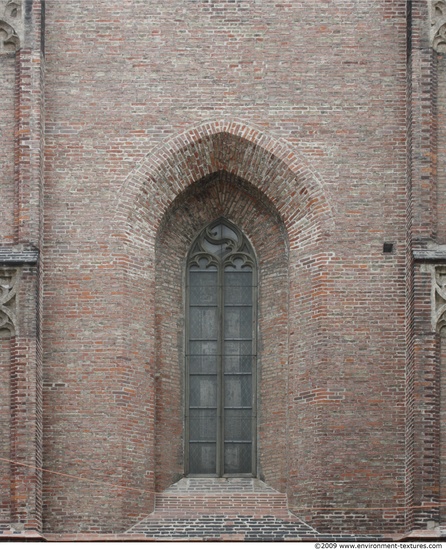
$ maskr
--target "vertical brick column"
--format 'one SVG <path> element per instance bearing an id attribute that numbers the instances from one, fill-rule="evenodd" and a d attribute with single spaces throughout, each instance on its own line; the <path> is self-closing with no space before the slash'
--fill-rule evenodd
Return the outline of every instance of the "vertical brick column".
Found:
<path id="1" fill-rule="evenodd" d="M 432 297 L 433 271 L 436 266 L 425 264 L 416 264 L 414 282 L 414 315 L 415 319 L 414 358 L 415 375 L 414 388 L 414 469 L 415 474 L 413 526 L 417 529 L 431 528 L 439 523 L 440 442 L 440 338 L 432 324 Z"/>
<path id="2" fill-rule="evenodd" d="M 11 446 L 11 522 L 13 530 L 29 536 L 41 531 L 42 526 L 41 513 L 42 509 L 41 496 L 41 433 L 42 429 L 41 422 L 42 411 L 41 394 L 41 356 L 40 343 L 37 337 L 38 330 L 36 308 L 38 289 L 37 266 L 29 266 L 22 269 L 21 279 L 17 291 L 17 309 L 18 315 L 16 333 L 11 339 Z"/>
<path id="3" fill-rule="evenodd" d="M 11 339 L 11 429 L 11 523 L 13 532 L 26 539 L 38 536 L 42 529 L 41 475 L 42 457 L 42 377 L 41 330 L 42 262 L 17 267 L 21 273 L 16 295 L 16 323 L 15 332 Z M 43 99 L 43 30 L 42 26 L 43 0 L 24 0 L 21 6 L 23 29 L 20 46 L 16 54 L 16 81 L 15 104 L 16 127 L 15 134 L 15 169 L 14 250 L 16 256 L 26 249 L 39 250 L 42 245 L 43 205 L 43 152 L 44 130 Z M 13 263 L 20 264 L 19 259 Z"/>
<path id="4" fill-rule="evenodd" d="M 436 109 L 437 81 L 437 65 L 436 54 L 429 45 L 429 28 L 428 3 L 423 0 L 413 0 L 412 4 L 411 33 L 411 39 L 409 45 L 411 49 L 410 67 L 411 71 L 411 95 L 410 99 L 412 160 L 411 172 L 412 184 L 412 236 L 414 243 L 423 243 L 427 240 L 435 238 L 437 231 L 437 210 L 436 206 L 437 196 L 436 166 L 435 159 L 437 144 Z"/>
<path id="5" fill-rule="evenodd" d="M 15 100 L 16 120 L 16 148 L 15 171 L 16 200 L 15 211 L 15 237 L 17 243 L 40 245 L 43 214 L 43 156 L 44 126 L 43 97 L 44 61 L 42 33 L 42 8 L 40 0 L 26 0 L 25 5 L 25 37 L 23 47 L 16 53 L 16 96 Z"/>
<path id="6" fill-rule="evenodd" d="M 413 463 L 408 462 L 409 470 L 414 472 L 413 501 L 413 527 L 417 529 L 431 528 L 438 525 L 441 516 L 439 502 L 442 491 L 441 484 L 441 421 L 443 396 L 442 391 L 441 327 L 436 318 L 439 306 L 437 291 L 437 268 L 445 262 L 446 257 L 444 248 L 445 228 L 443 224 L 445 187 L 441 170 L 444 140 L 438 116 L 444 112 L 444 94 L 439 87 L 445 78 L 441 73 L 441 53 L 446 51 L 441 37 L 445 22 L 443 14 L 437 9 L 433 0 L 411 0 L 412 9 L 409 69 L 411 77 L 409 102 L 411 151 L 410 176 L 412 184 L 412 216 L 411 237 L 416 262 L 414 273 L 414 399 L 407 402 L 407 412 L 413 411 L 413 432 L 407 435 L 413 438 Z"/>

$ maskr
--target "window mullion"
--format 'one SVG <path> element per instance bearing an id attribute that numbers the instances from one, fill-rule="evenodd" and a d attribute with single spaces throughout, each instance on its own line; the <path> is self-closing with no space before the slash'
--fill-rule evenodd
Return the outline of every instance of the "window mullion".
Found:
<path id="1" fill-rule="evenodd" d="M 258 304 L 257 300 L 258 292 L 258 271 L 253 268 L 252 279 L 251 297 L 252 303 L 252 327 L 251 331 L 252 337 L 252 345 L 251 352 L 254 359 L 252 366 L 252 398 L 251 402 L 252 406 L 251 418 L 251 422 L 252 438 L 251 436 L 252 452 L 251 456 L 252 464 L 252 473 L 255 475 L 257 471 L 257 401 L 257 340 L 258 336 L 257 331 L 257 310 Z"/>
<path id="2" fill-rule="evenodd" d="M 186 430 L 185 439 L 185 447 L 186 451 L 185 462 L 185 469 L 188 474 L 190 470 L 190 403 L 190 346 L 189 323 L 187 321 L 186 328 L 186 334 L 185 349 L 186 347 L 185 362 L 186 373 L 185 380 L 185 432 Z M 186 308 L 187 320 L 189 321 L 190 315 L 190 286 L 191 288 L 190 279 L 190 268 L 188 264 L 187 268 L 186 279 L 186 302 L 185 306 Z"/>
<path id="3" fill-rule="evenodd" d="M 217 404 L 218 410 L 218 422 L 217 445 L 217 474 L 220 478 L 223 474 L 224 462 L 224 378 L 223 374 L 224 336 L 224 270 L 223 263 L 220 259 L 218 267 L 218 298 L 219 318 L 220 326 L 218 332 L 218 400 Z"/>

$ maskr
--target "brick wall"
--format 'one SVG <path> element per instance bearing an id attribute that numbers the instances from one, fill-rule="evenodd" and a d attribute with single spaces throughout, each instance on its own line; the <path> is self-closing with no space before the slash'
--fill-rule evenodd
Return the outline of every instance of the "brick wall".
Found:
<path id="1" fill-rule="evenodd" d="M 278 303 L 289 293 L 289 325 L 277 325 L 264 340 L 261 395 L 260 459 L 266 480 L 280 488 L 287 487 L 293 507 L 400 506 L 404 498 L 405 434 L 405 297 L 406 135 L 405 2 L 284 2 L 146 2 L 107 0 L 89 4 L 74 0 L 64 3 L 48 0 L 47 7 L 46 57 L 45 334 L 45 466 L 81 476 L 147 488 L 164 487 L 181 473 L 180 361 L 181 311 L 178 300 L 169 318 L 165 304 L 179 298 L 181 257 L 199 224 L 212 215 L 211 199 L 199 210 L 198 196 L 186 195 L 195 218 L 177 209 L 174 226 L 183 246 L 167 279 L 176 291 L 169 294 L 167 282 L 158 293 L 154 252 L 156 235 L 175 198 L 190 184 L 218 170 L 241 177 L 263 193 L 281 216 L 290 243 L 289 286 L 279 294 Z M 49 473 L 45 480 L 45 530 L 120 530 L 151 509 L 151 501 L 102 486 L 94 489 L 80 481 L 57 479 Z M 314 512 L 311 519 L 335 530 L 346 524 L 362 530 L 403 529 L 402 516 L 383 517 L 380 513 L 341 516 L 337 525 L 330 514 Z M 248 227 L 256 209 L 245 215 L 233 201 L 234 216 L 253 238 L 263 225 Z M 264 268 L 265 299 L 273 303 L 274 269 Z M 395 242 L 395 253 L 385 257 L 382 252 L 383 241 Z M 157 454 L 154 440 L 155 394 L 157 398 Z M 239 196 L 237 179 L 231 179 L 234 197 Z M 187 227 L 179 223 L 187 215 Z"/>

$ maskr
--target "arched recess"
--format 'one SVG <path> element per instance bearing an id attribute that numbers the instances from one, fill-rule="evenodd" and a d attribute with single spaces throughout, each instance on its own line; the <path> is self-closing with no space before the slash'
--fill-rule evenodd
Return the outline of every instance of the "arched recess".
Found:
<path id="1" fill-rule="evenodd" d="M 260 425 L 259 444 L 260 475 L 280 491 L 295 484 L 315 486 L 320 472 L 312 473 L 314 480 L 304 479 L 307 470 L 299 465 L 299 456 L 311 456 L 314 451 L 314 433 L 302 431 L 308 411 L 296 397 L 315 386 L 308 371 L 324 361 L 324 319 L 328 298 L 324 288 L 330 255 L 327 250 L 329 236 L 333 228 L 332 211 L 323 185 L 306 163 L 290 145 L 242 123 L 222 120 L 195 127 L 168 141 L 148 155 L 130 175 L 117 198 L 114 235 L 117 240 L 116 265 L 123 273 L 123 331 L 121 360 L 123 377 L 138 379 L 136 394 L 123 396 L 127 413 L 135 418 L 132 428 L 126 423 L 125 428 L 134 443 L 127 462 L 131 466 L 140 463 L 145 473 L 129 472 L 129 482 L 144 478 L 162 491 L 182 474 L 182 422 L 168 423 L 170 413 L 183 406 L 171 388 L 181 388 L 181 354 L 184 313 L 180 289 L 187 250 L 198 231 L 218 217 L 224 216 L 247 234 L 258 254 L 261 270 L 264 319 L 260 319 L 262 379 L 268 384 L 260 389 L 261 414 L 271 416 Z M 135 367 L 137 363 L 146 366 L 144 375 Z M 271 324 L 267 326 L 268 311 L 273 311 Z M 272 336 L 264 340 L 270 326 Z M 136 506 L 129 499 L 129 508 Z"/>
<path id="2" fill-rule="evenodd" d="M 192 243 L 200 231 L 214 221 L 223 218 L 231 222 L 248 237 L 257 255 L 259 279 L 257 373 L 258 424 L 257 471 L 259 476 L 277 487 L 286 476 L 287 466 L 286 455 L 288 327 L 288 243 L 285 229 L 276 209 L 264 195 L 242 179 L 223 171 L 201 179 L 177 197 L 162 220 L 156 244 L 156 334 L 157 350 L 156 365 L 157 373 L 156 474 L 159 491 L 179 478 L 185 470 L 184 456 L 185 356 L 184 340 L 185 324 L 185 261 Z"/>

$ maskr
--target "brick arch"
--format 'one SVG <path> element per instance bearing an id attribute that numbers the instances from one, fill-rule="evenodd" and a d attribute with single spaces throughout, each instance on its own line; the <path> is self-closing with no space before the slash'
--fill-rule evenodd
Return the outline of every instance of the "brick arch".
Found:
<path id="1" fill-rule="evenodd" d="M 323 184 L 302 156 L 288 143 L 268 135 L 257 129 L 237 121 L 218 120 L 193 127 L 174 137 L 152 151 L 130 175 L 120 192 L 116 211 L 119 219 L 127 225 L 127 235 L 133 224 L 132 217 L 141 215 L 145 207 L 149 209 L 151 225 L 156 228 L 173 200 L 190 185 L 202 178 L 216 172 L 225 171 L 245 180 L 264 193 L 281 215 L 293 246 L 293 236 L 299 233 L 299 247 L 306 240 L 315 241 L 332 230 L 333 222 L 332 209 Z"/>
<path id="2" fill-rule="evenodd" d="M 262 464 L 265 479 L 280 490 L 296 491 L 299 484 L 306 488 L 317 487 L 319 471 L 308 473 L 299 466 L 298 458 L 312 452 L 315 420 L 306 418 L 311 413 L 300 408 L 295 396 L 320 383 L 307 373 L 316 372 L 325 365 L 326 332 L 325 319 L 329 297 L 326 287 L 330 258 L 330 234 L 334 227 L 332 212 L 325 188 L 307 164 L 290 145 L 242 123 L 222 120 L 197 126 L 169 140 L 151 152 L 131 174 L 117 196 L 111 234 L 114 252 L 114 265 L 121 277 L 119 314 L 122 328 L 116 362 L 126 390 L 119 394 L 119 404 L 123 412 L 122 428 L 131 442 L 123 455 L 126 465 L 122 482 L 139 483 L 148 491 L 165 488 L 181 470 L 180 444 L 176 444 L 169 457 L 170 465 L 164 464 L 160 475 L 159 466 L 162 456 L 156 454 L 157 413 L 155 409 L 160 384 L 172 377 L 169 365 L 175 364 L 172 358 L 160 372 L 157 367 L 164 348 L 158 330 L 167 322 L 163 315 L 173 316 L 172 311 L 159 309 L 161 281 L 157 280 L 157 238 L 175 200 L 213 176 L 228 178 L 236 194 L 243 195 L 243 181 L 248 192 L 247 208 L 259 198 L 269 212 L 268 203 L 277 215 L 288 250 L 281 274 L 287 281 L 280 286 L 287 313 L 282 319 L 279 312 L 272 328 L 285 331 L 283 336 L 270 338 L 271 346 L 265 345 L 263 357 L 269 357 L 273 366 L 277 356 L 277 345 L 281 346 L 280 367 L 283 377 L 281 394 L 286 401 L 280 405 L 280 414 L 270 413 L 280 423 L 264 422 L 265 429 L 279 434 L 282 451 L 268 455 Z M 150 511 L 154 499 L 133 499 L 131 494 L 124 504 L 132 518 Z M 166 334 L 165 349 L 178 351 L 181 327 L 175 326 Z M 283 302 L 274 300 L 276 269 L 265 270 L 271 278 L 271 300 L 276 306 Z M 169 425 L 173 442 L 181 438 L 180 425 Z M 249 227 L 244 227 L 243 216 L 233 220 L 228 211 L 228 218 L 250 235 Z M 178 230 L 179 240 L 184 238 L 185 232 Z M 263 441 L 274 441 L 274 437 L 264 436 Z M 174 317 L 181 323 L 181 314 Z M 275 443 L 271 448 L 280 449 Z"/>

